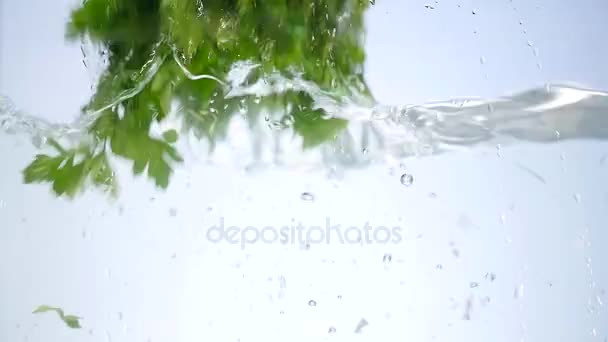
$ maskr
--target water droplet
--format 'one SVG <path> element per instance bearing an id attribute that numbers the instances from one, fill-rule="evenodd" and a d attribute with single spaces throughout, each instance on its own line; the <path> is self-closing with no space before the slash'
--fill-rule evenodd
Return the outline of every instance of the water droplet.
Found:
<path id="1" fill-rule="evenodd" d="M 597 332 L 596 328 L 594 328 L 591 330 L 591 334 L 593 337 L 597 337 Z"/>
<path id="2" fill-rule="evenodd" d="M 375 5 L 375 0 L 369 0 L 369 2 L 371 5 Z"/>
<path id="3" fill-rule="evenodd" d="M 476 288 L 480 285 L 476 282 L 471 282 L 469 286 L 471 287 L 469 288 Z"/>
<path id="4" fill-rule="evenodd" d="M 329 328 L 328 331 L 329 334 L 334 334 L 336 332 L 336 328 L 332 326 L 332 327 Z"/>
<path id="5" fill-rule="evenodd" d="M 315 199 L 315 198 L 314 194 L 308 192 L 304 192 L 300 195 L 300 199 L 304 201 L 314 201 Z"/>
<path id="6" fill-rule="evenodd" d="M 340 301 L 342 299 L 342 295 L 338 295 L 337 297 Z"/>
<path id="7" fill-rule="evenodd" d="M 414 181 L 414 179 L 412 175 L 405 173 L 401 175 L 400 180 L 401 184 L 408 187 L 412 185 Z"/>
<path id="8" fill-rule="evenodd" d="M 169 210 L 169 214 L 172 218 L 173 217 L 177 216 L 177 209 L 175 208 L 170 208 Z"/>
<path id="9" fill-rule="evenodd" d="M 529 47 L 533 47 L 535 45 L 529 40 L 528 39 L 527 44 Z"/>
<path id="10" fill-rule="evenodd" d="M 486 62 L 486 58 L 483 56 L 480 57 L 480 62 L 481 64 L 485 64 Z"/>
<path id="11" fill-rule="evenodd" d="M 361 318 L 361 319 L 357 325 L 354 332 L 357 333 L 361 333 L 362 329 L 366 326 L 370 324 L 368 322 L 365 318 Z"/>
<path id="12" fill-rule="evenodd" d="M 540 56 L 539 55 L 539 50 L 538 48 L 534 48 L 533 51 L 533 55 L 536 57 Z"/>
<path id="13" fill-rule="evenodd" d="M 471 13 L 474 15 L 476 15 L 477 14 L 475 9 L 473 9 Z"/>
<path id="14" fill-rule="evenodd" d="M 515 288 L 514 293 L 514 298 L 517 299 L 522 298 L 524 295 L 524 286 L 525 285 L 521 284 L 519 286 Z"/>
<path id="15" fill-rule="evenodd" d="M 506 214 L 502 213 L 501 213 L 500 217 L 500 221 L 501 225 L 505 225 L 506 223 Z"/>
<path id="16" fill-rule="evenodd" d="M 437 264 L 436 267 L 436 269 L 441 270 L 443 269 L 443 265 L 441 264 Z"/>
<path id="17" fill-rule="evenodd" d="M 310 300 L 308 303 L 309 306 L 314 307 L 318 304 L 317 303 L 315 300 Z"/>
<path id="18" fill-rule="evenodd" d="M 573 199 L 574 199 L 576 203 L 581 203 L 582 199 L 581 195 L 579 194 L 575 194 L 573 195 Z"/>
<path id="19" fill-rule="evenodd" d="M 492 282 L 496 279 L 496 275 L 493 273 L 486 273 L 485 278 L 491 281 Z"/>
<path id="20" fill-rule="evenodd" d="M 466 302 L 465 311 L 463 315 L 463 320 L 469 320 L 471 319 L 471 315 L 473 308 L 473 296 L 470 296 L 467 300 Z"/>
<path id="21" fill-rule="evenodd" d="M 390 254 L 384 254 L 383 258 L 383 262 L 386 264 L 391 263 L 392 259 L 392 255 Z"/>
<path id="22" fill-rule="evenodd" d="M 118 320 L 121 321 L 123 320 L 123 314 L 122 312 L 118 312 L 117 315 Z"/>

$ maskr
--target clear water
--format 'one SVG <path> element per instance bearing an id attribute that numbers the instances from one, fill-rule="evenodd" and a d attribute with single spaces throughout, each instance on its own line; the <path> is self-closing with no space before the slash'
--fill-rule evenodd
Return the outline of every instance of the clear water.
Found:
<path id="1" fill-rule="evenodd" d="M 266 94 L 296 88 L 310 93 L 331 116 L 350 119 L 349 130 L 318 150 L 303 152 L 290 127 L 262 118 L 252 130 L 238 114 L 233 120 L 227 140 L 209 154 L 207 145 L 191 137 L 180 141 L 179 149 L 185 153 L 185 164 L 177 168 L 167 192 L 159 191 L 146 179 L 132 176 L 130 164 L 115 158 L 121 193 L 117 200 L 92 190 L 72 201 L 52 196 L 47 185 L 23 185 L 21 171 L 50 137 L 76 141 L 86 138 L 83 130 L 97 114 L 93 111 L 71 123 L 40 120 L 44 113 L 25 113 L 7 97 L 0 97 L 0 154 L 3 158 L 0 185 L 0 340 L 12 341 L 332 341 L 602 341 L 606 339 L 608 272 L 604 247 L 608 239 L 605 215 L 608 205 L 608 181 L 604 176 L 608 158 L 608 99 L 605 92 L 558 83 L 496 98 L 469 98 L 400 106 L 363 102 L 355 97 L 336 97 L 294 77 L 273 74 L 264 84 L 246 85 L 238 81 L 249 68 L 241 64 L 226 82 L 228 96 L 245 93 Z M 43 304 L 57 306 L 81 318 L 82 329 L 69 329 L 55 314 L 31 314 L 34 309 Z M 233 240 L 215 241 L 208 233 L 222 223 L 239 229 Z M 251 235 L 253 226 L 259 232 L 269 226 L 290 238 Z M 180 127 L 179 114 L 164 123 L 170 127 Z M 125 92 L 106 105 L 111 106 L 134 93 Z M 385 226 L 394 240 L 384 243 Z M 484 7 L 476 8 L 476 18 L 483 18 Z M 488 65 L 497 57 L 487 56 L 481 64 Z M 364 234 L 369 225 L 371 239 Z"/>
<path id="2" fill-rule="evenodd" d="M 197 143 L 185 142 L 186 164 L 178 169 L 166 194 L 157 192 L 146 180 L 131 177 L 129 167 L 118 161 L 121 189 L 119 200 L 110 202 L 102 193 L 89 192 L 74 202 L 53 198 L 46 186 L 21 185 L 20 170 L 49 136 L 80 139 L 86 118 L 71 125 L 52 124 L 18 112 L 5 96 L 2 100 L 2 154 L 13 156 L 5 168 L 2 187 L 11 196 L 3 199 L 3 256 L 1 266 L 14 281 L 4 282 L 0 290 L 4 305 L 1 331 L 19 338 L 83 341 L 164 340 L 324 340 L 330 338 L 441 340 L 450 341 L 579 339 L 603 333 L 606 269 L 594 266 L 604 253 L 591 247 L 592 241 L 605 241 L 602 214 L 608 203 L 605 180 L 595 179 L 596 188 L 584 183 L 606 159 L 606 155 L 588 152 L 584 139 L 605 140 L 607 99 L 604 92 L 553 85 L 493 100 L 469 99 L 408 106 L 355 105 L 355 100 L 329 97 L 308 83 L 280 78 L 270 87 L 233 85 L 232 92 L 268 92 L 298 86 L 314 95 L 317 103 L 333 115 L 351 120 L 348 131 L 317 151 L 305 153 L 291 137 L 288 126 L 278 130 L 263 124 L 252 132 L 235 118 L 226 142 L 209 156 Z M 31 310 L 41 304 L 59 305 L 82 317 L 83 330 L 72 333 L 55 316 L 33 317 Z M 248 228 L 287 227 L 288 241 L 251 235 Z M 239 229 L 233 242 L 211 240 L 209 231 L 220 224 Z M 385 243 L 375 235 L 380 227 L 399 228 L 399 239 Z M 355 234 L 365 231 L 366 223 L 373 230 L 369 240 Z M 547 168 L 562 168 L 561 173 L 546 173 Z M 559 212 L 564 205 L 575 211 Z M 327 226 L 338 226 L 330 235 Z M 538 163 L 540 154 L 549 162 Z"/>

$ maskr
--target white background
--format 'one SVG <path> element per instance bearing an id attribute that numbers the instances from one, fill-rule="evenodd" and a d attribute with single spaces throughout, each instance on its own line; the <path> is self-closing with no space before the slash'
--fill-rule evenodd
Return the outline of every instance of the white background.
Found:
<path id="1" fill-rule="evenodd" d="M 147 179 L 133 179 L 121 172 L 121 196 L 116 203 L 90 192 L 72 202 L 52 197 L 47 186 L 22 185 L 20 171 L 35 153 L 26 137 L 0 133 L 0 341 L 314 341 L 318 340 L 417 341 L 604 341 L 608 337 L 606 308 L 608 284 L 606 213 L 608 206 L 607 163 L 601 163 L 608 150 L 606 142 L 583 141 L 546 145 L 519 145 L 500 150 L 484 149 L 405 161 L 405 170 L 381 165 L 346 172 L 341 179 L 327 179 L 325 171 L 267 169 L 251 172 L 193 161 L 178 170 L 167 193 L 156 191 Z M 608 89 L 608 49 L 605 43 L 607 4 L 601 1 L 420 1 L 378 0 L 368 14 L 366 77 L 378 101 L 393 104 L 420 103 L 463 96 L 494 97 L 556 81 L 569 81 L 597 89 Z M 9 96 L 21 109 L 54 122 L 71 122 L 90 94 L 91 75 L 83 65 L 79 44 L 65 45 L 62 35 L 71 4 L 36 0 L 22 1 L 2 0 L 0 16 L 0 93 Z M 398 225 L 404 228 L 405 241 L 397 245 L 313 245 L 309 250 L 298 245 L 249 245 L 211 244 L 205 240 L 206 229 L 223 217 L 234 225 L 280 225 L 301 221 L 309 225 L 324 224 L 326 217 L 341 225 Z M 40 304 L 56 305 L 83 318 L 81 331 L 68 329 L 52 314 L 34 315 L 30 312 Z M 412 187 L 401 186 L 399 176 L 405 171 L 415 176 Z M 300 200 L 301 192 L 314 193 L 314 202 Z M 362 318 L 370 324 L 357 333 L 353 332 Z M 497 275 L 493 282 L 485 277 L 487 272 Z M 391 263 L 382 262 L 390 253 Z"/>

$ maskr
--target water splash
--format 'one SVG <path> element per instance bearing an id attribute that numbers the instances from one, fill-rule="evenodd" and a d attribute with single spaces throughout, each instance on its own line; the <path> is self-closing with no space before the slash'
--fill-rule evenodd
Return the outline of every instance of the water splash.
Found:
<path id="1" fill-rule="evenodd" d="M 255 63 L 244 61 L 235 64 L 223 82 L 212 75 L 193 75 L 179 63 L 189 79 L 210 78 L 225 86 L 225 98 L 248 96 L 262 97 L 294 91 L 307 93 L 314 101 L 314 109 L 322 109 L 327 113 L 326 118 L 341 118 L 349 121 L 348 127 L 340 136 L 321 147 L 319 156 L 324 165 L 364 165 L 373 160 L 393 160 L 413 156 L 433 155 L 480 145 L 502 146 L 517 142 L 532 142 L 545 143 L 571 139 L 608 139 L 608 93 L 574 86 L 553 84 L 490 100 L 478 98 L 455 99 L 419 105 L 390 106 L 372 102 L 354 87 L 349 94 L 333 94 L 304 79 L 296 72 L 288 74 L 271 73 L 251 84 L 245 83 L 249 75 L 260 66 Z M 51 123 L 19 111 L 7 97 L 0 96 L 0 128 L 3 132 L 30 135 L 40 146 L 49 138 L 64 138 L 81 139 L 86 136 L 86 129 L 102 111 L 113 107 L 138 94 L 155 75 L 163 60 L 163 56 L 153 55 L 141 72 L 140 82 L 133 88 L 122 92 L 104 106 L 84 113 L 72 124 Z M 306 155 L 294 148 L 285 153 L 289 147 L 284 138 L 292 133 L 288 121 L 280 130 L 258 129 L 250 133 L 253 142 L 237 144 L 250 149 L 253 144 L 259 152 L 264 148 L 261 144 L 273 141 L 277 144 L 269 149 L 287 158 Z M 227 139 L 242 139 L 242 125 L 229 125 Z M 232 121 L 238 120 L 239 115 L 234 115 Z"/>

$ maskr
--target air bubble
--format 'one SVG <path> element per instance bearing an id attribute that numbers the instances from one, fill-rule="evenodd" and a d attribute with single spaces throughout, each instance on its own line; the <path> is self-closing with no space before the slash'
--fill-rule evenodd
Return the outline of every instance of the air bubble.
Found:
<path id="1" fill-rule="evenodd" d="M 314 194 L 308 192 L 304 192 L 300 195 L 300 199 L 304 201 L 308 201 L 310 202 L 315 200 L 315 198 Z"/>
<path id="2" fill-rule="evenodd" d="M 39 134 L 35 134 L 31 139 L 34 146 L 39 149 L 43 147 L 46 143 L 47 142 L 47 138 Z"/>
<path id="3" fill-rule="evenodd" d="M 308 303 L 308 305 L 312 307 L 316 307 L 317 306 L 317 302 L 314 300 L 310 300 Z"/>
<path id="4" fill-rule="evenodd" d="M 402 185 L 410 187 L 408 186 L 411 186 L 413 184 L 414 180 L 413 176 L 410 174 L 405 173 L 400 177 L 400 181 Z"/>

